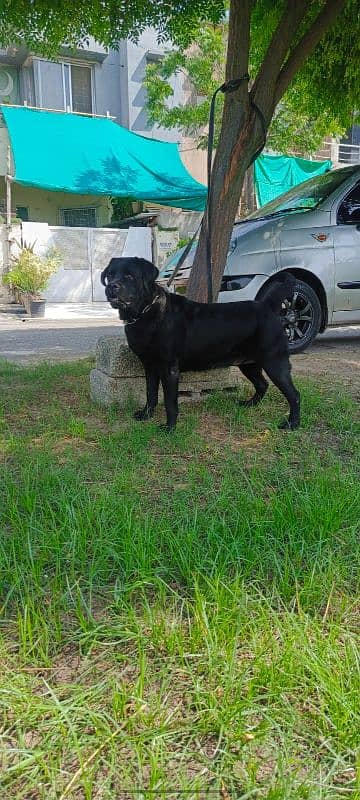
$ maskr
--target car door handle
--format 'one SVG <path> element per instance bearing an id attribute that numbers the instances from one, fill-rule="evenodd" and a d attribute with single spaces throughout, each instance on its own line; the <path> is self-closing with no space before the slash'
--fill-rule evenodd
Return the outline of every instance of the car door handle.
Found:
<path id="1" fill-rule="evenodd" d="M 342 289 L 360 289 L 360 281 L 350 281 L 348 282 L 341 282 L 337 283 L 337 286 Z"/>

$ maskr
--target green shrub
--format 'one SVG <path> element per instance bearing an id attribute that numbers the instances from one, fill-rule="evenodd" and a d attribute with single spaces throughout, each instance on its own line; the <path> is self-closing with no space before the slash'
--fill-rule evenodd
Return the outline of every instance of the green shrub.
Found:
<path id="1" fill-rule="evenodd" d="M 43 257 L 35 253 L 33 245 L 26 245 L 21 248 L 20 255 L 16 257 L 15 264 L 3 277 L 4 284 L 21 293 L 26 293 L 35 298 L 41 297 L 41 293 L 46 289 L 51 275 L 55 273 L 59 267 L 62 260 L 61 253 L 55 248 L 50 248 Z"/>

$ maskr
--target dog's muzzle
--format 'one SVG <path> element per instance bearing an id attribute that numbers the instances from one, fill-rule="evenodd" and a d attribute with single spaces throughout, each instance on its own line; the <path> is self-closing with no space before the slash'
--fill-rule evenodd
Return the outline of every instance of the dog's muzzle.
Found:
<path id="1" fill-rule="evenodd" d="M 118 287 L 114 285 L 110 284 L 108 284 L 105 288 L 105 293 L 108 300 L 117 300 L 118 291 Z"/>
<path id="2" fill-rule="evenodd" d="M 105 294 L 108 301 L 113 307 L 118 308 L 121 306 L 126 306 L 126 303 L 121 301 L 118 296 L 119 292 L 119 286 L 109 284 L 105 288 Z"/>

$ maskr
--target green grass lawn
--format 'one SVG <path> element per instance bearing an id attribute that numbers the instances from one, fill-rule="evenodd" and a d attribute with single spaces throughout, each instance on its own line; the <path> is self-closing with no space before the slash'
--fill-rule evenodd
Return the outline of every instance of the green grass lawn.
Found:
<path id="1" fill-rule="evenodd" d="M 0 559 L 1 605 L 0 652 L 1 800 L 98 800 L 267 798 L 271 800 L 360 798 L 359 518 L 360 514 L 360 425 L 357 405 L 341 386 L 297 380 L 303 399 L 302 429 L 290 434 L 276 429 L 286 410 L 284 400 L 273 387 L 260 409 L 238 410 L 235 396 L 211 396 L 201 406 L 183 405 L 177 432 L 170 437 L 158 430 L 163 408 L 153 423 L 133 423 L 130 408 L 123 412 L 99 410 L 89 400 L 89 362 L 26 369 L 0 364 Z"/>

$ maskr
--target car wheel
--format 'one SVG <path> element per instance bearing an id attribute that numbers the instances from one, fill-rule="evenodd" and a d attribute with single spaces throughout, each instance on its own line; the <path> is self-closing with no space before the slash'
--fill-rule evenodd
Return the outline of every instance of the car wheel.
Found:
<path id="1" fill-rule="evenodd" d="M 320 302 L 318 296 L 309 284 L 297 279 L 291 296 L 283 302 L 281 314 L 283 318 L 284 326 L 289 342 L 289 349 L 290 353 L 298 353 L 307 348 L 317 335 L 319 331 L 321 323 L 322 313 Z M 258 298 L 261 299 L 261 292 Z"/>
<path id="2" fill-rule="evenodd" d="M 290 353 L 299 353 L 309 346 L 319 332 L 321 322 L 322 312 L 320 302 L 318 296 L 310 285 L 297 279 L 292 296 L 285 300 L 282 306 L 282 312 L 285 330 L 288 336 Z"/>

